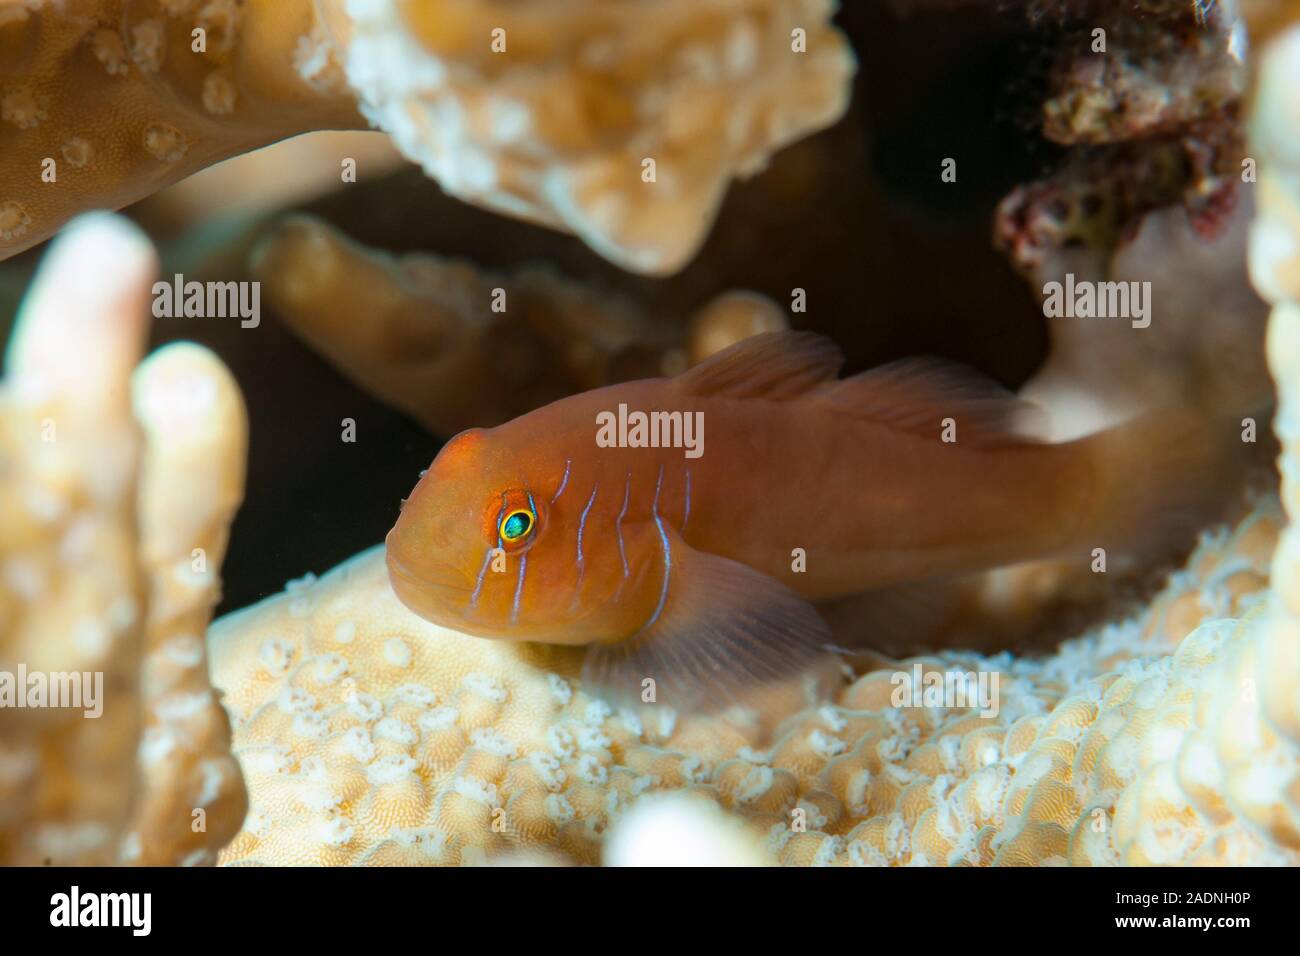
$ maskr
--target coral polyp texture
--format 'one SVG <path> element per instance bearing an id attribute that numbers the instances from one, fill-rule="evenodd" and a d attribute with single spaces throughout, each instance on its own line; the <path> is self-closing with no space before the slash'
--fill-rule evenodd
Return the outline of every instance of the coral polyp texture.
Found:
<path id="1" fill-rule="evenodd" d="M 247 802 L 240 771 L 229 750 L 229 723 L 207 676 L 204 635 L 219 590 L 218 574 L 231 518 L 242 496 L 246 428 L 243 405 L 232 378 L 215 357 L 197 346 L 169 345 L 140 364 L 155 258 L 145 238 L 123 224 L 102 216 L 80 223 L 53 250 L 20 315 L 0 387 L 0 671 L 5 677 L 0 723 L 0 861 L 7 864 L 208 863 L 239 827 Z"/>
<path id="2" fill-rule="evenodd" d="M 326 92 L 308 85 L 295 68 L 295 58 L 315 19 L 308 4 L 275 0 L 241 4 L 235 0 L 65 0 L 36 3 L 6 0 L 0 10 L 0 257 L 16 253 L 46 238 L 81 209 L 124 206 L 217 161 L 307 130 L 364 125 L 347 91 Z"/>
<path id="3" fill-rule="evenodd" d="M 351 15 L 344 68 L 366 115 L 451 193 L 501 210 L 572 230 L 609 258 L 635 271 L 662 273 L 678 269 L 695 252 L 732 176 L 757 173 L 773 150 L 839 119 L 846 108 L 854 59 L 844 38 L 828 24 L 836 4 L 825 0 L 668 0 L 653 7 L 632 0 L 595 4 L 570 0 L 515 4 L 492 0 L 383 1 L 342 5 Z"/>
<path id="4" fill-rule="evenodd" d="M 648 6 L 631 0 L 594 5 L 566 0 L 524 5 L 491 0 L 357 3 L 339 0 L 2 0 L 0 15 L 0 258 L 47 238 L 79 209 L 127 204 L 222 159 L 310 130 L 363 127 L 368 118 L 453 195 L 578 234 L 604 255 L 632 270 L 662 274 L 681 267 L 701 243 L 729 181 L 758 172 L 775 149 L 838 120 L 846 108 L 855 61 L 844 38 L 829 24 L 835 5 L 827 0 L 675 0 Z"/>

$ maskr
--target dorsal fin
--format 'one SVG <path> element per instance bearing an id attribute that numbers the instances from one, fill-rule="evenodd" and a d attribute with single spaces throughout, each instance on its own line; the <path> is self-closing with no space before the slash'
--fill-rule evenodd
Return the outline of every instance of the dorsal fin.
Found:
<path id="1" fill-rule="evenodd" d="M 687 393 L 698 395 L 723 395 L 740 398 L 786 399 L 801 395 L 818 386 L 835 380 L 844 358 L 838 347 L 829 339 L 811 332 L 795 331 L 775 331 L 749 337 L 710 357 L 674 380 L 675 385 Z"/>
<path id="2" fill-rule="evenodd" d="M 823 393 L 824 399 L 835 406 L 838 411 L 927 437 L 940 437 L 944 419 L 951 418 L 956 424 L 957 442 L 988 446 L 1033 441 L 1040 429 L 1041 408 L 1017 398 L 1014 393 L 968 367 L 934 357 L 919 357 L 894 361 L 840 381 Z"/>

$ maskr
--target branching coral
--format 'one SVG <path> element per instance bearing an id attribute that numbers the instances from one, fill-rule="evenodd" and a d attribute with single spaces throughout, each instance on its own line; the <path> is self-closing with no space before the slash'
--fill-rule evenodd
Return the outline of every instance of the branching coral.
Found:
<path id="1" fill-rule="evenodd" d="M 238 767 L 229 754 L 229 723 L 207 679 L 203 634 L 218 592 L 217 575 L 229 522 L 242 494 L 245 423 L 238 392 L 224 367 L 206 351 L 182 345 L 167 347 L 133 370 L 143 346 L 155 257 L 142 237 L 110 219 L 96 217 L 77 227 L 55 248 L 24 308 L 12 342 L 0 403 L 0 671 L 15 683 L 0 715 L 0 859 L 7 863 L 207 862 L 241 825 L 246 797 Z M 32 697 L 32 674 L 52 688 L 62 675 L 85 679 L 83 693 L 98 694 L 97 704 L 70 708 Z M 15 691 L 28 705 L 16 708 Z"/>
<path id="2" fill-rule="evenodd" d="M 527 6 L 491 0 L 419 3 L 312 0 L 2 0 L 0 15 L 0 256 L 14 254 L 48 236 L 79 209 L 124 205 L 221 159 L 312 129 L 362 126 L 357 106 L 456 196 L 576 232 L 610 259 L 635 270 L 666 273 L 682 266 L 702 241 L 729 180 L 756 172 L 774 150 L 839 118 L 846 106 L 854 60 L 843 37 L 830 26 L 831 0 L 672 0 L 649 9 L 633 0 L 592 5 L 562 0 Z"/>
<path id="3" fill-rule="evenodd" d="M 496 424 L 558 398 L 620 380 L 670 374 L 754 332 L 784 327 L 784 315 L 771 300 L 757 294 L 735 293 L 718 297 L 694 317 L 687 332 L 651 317 L 630 301 L 601 295 L 538 267 L 502 277 L 427 253 L 398 258 L 359 247 L 323 221 L 296 215 L 277 224 L 253 253 L 253 270 L 277 314 L 302 338 L 364 388 L 411 415 L 438 434 L 450 435 L 466 427 Z"/>
<path id="4" fill-rule="evenodd" d="M 489 0 L 421 3 L 381 0 L 347 8 L 353 15 L 345 62 L 349 82 L 360 92 L 366 116 L 393 135 L 401 149 L 453 194 L 576 232 L 608 258 L 637 271 L 664 273 L 679 269 L 695 251 L 731 177 L 755 173 L 774 149 L 837 120 L 845 109 L 854 60 L 845 41 L 829 24 L 832 0 L 670 0 L 656 5 L 652 15 L 636 0 L 597 4 L 563 0 L 524 5 Z"/>
<path id="5" fill-rule="evenodd" d="M 298 75 L 294 56 L 315 22 L 307 4 L 277 0 L 69 0 L 39 3 L 5 1 L 0 14 L 0 247 L 0 256 L 10 255 L 43 240 L 81 209 L 126 205 L 219 160 L 307 130 L 363 125 L 348 91 L 314 89 Z"/>
<path id="6" fill-rule="evenodd" d="M 169 346 L 142 366 L 135 384 L 136 417 L 144 425 L 145 449 L 137 501 L 142 560 L 150 569 L 141 689 L 145 718 L 139 753 L 142 789 L 123 851 L 124 860 L 149 865 L 213 862 L 214 852 L 240 827 L 247 804 L 240 768 L 231 755 L 229 721 L 208 679 L 205 633 L 219 594 L 217 572 L 224 558 L 230 524 L 242 498 L 247 444 L 245 415 L 238 389 L 224 367 L 205 350 L 181 344 Z"/>

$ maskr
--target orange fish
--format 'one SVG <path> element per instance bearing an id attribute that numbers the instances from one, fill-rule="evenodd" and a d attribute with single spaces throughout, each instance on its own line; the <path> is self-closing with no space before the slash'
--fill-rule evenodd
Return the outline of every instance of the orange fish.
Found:
<path id="1" fill-rule="evenodd" d="M 810 333 L 779 332 L 749 338 L 674 378 L 629 382 L 565 398 L 497 427 L 464 431 L 445 446 L 416 486 L 387 539 L 387 566 L 396 593 L 412 611 L 442 626 L 488 638 L 587 646 L 583 680 L 617 697 L 638 698 L 648 677 L 656 682 L 656 700 L 687 708 L 801 671 L 826 651 L 830 632 L 811 602 L 1041 558 L 1095 559 L 1094 548 L 1124 548 L 1166 537 L 1204 504 L 1206 483 L 1198 481 L 1213 445 L 1194 431 L 1145 418 L 1078 440 L 1050 445 L 1016 430 L 1026 405 L 969 370 L 932 359 L 904 360 L 842 380 L 836 377 L 843 358 L 832 342 Z"/>

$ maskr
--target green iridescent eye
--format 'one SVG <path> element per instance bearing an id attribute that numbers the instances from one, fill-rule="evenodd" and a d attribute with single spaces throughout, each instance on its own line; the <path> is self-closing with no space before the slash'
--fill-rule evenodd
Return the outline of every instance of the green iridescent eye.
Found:
<path id="1" fill-rule="evenodd" d="M 533 514 L 526 510 L 517 510 L 503 518 L 500 528 L 500 536 L 505 541 L 516 541 L 526 536 L 532 529 L 534 522 Z"/>

